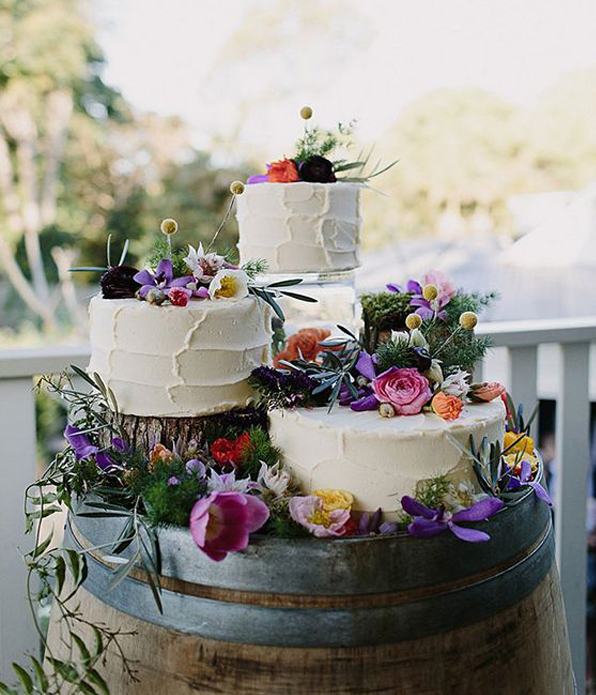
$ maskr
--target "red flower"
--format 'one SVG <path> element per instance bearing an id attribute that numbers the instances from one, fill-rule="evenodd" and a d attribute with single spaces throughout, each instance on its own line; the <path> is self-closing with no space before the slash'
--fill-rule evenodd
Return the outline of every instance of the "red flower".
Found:
<path id="1" fill-rule="evenodd" d="M 188 303 L 189 299 L 192 294 L 190 290 L 180 287 L 171 287 L 168 292 L 168 298 L 171 304 L 176 306 L 185 307 Z"/>
<path id="2" fill-rule="evenodd" d="M 286 183 L 295 182 L 299 180 L 298 171 L 294 162 L 288 158 L 280 161 L 271 163 L 268 167 L 268 171 L 267 175 L 269 182 Z"/>
<path id="3" fill-rule="evenodd" d="M 344 531 L 343 536 L 348 537 L 358 536 L 359 534 L 358 526 L 354 519 L 351 516 L 346 522 L 343 527 Z"/>
<path id="4" fill-rule="evenodd" d="M 235 468 L 239 466 L 243 463 L 243 459 L 247 446 L 250 445 L 250 434 L 244 433 L 234 440 L 223 438 L 218 438 L 212 443 L 210 448 L 212 457 L 222 466 L 230 465 Z"/>

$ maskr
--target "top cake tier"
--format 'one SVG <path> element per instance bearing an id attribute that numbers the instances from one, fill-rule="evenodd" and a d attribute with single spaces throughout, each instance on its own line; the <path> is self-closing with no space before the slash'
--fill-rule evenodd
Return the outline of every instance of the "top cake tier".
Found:
<path id="1" fill-rule="evenodd" d="M 126 414 L 157 417 L 195 417 L 225 411 L 237 406 L 247 406 L 254 394 L 246 381 L 252 370 L 270 360 L 271 314 L 269 306 L 253 297 L 247 297 L 238 301 L 191 300 L 186 307 L 153 305 L 133 299 L 106 300 L 96 295 L 90 302 L 90 336 L 92 353 L 89 371 L 98 374 L 114 392 L 120 411 Z"/>
<path id="2" fill-rule="evenodd" d="M 319 183 L 295 182 L 291 183 L 263 183 L 247 186 L 245 192 L 237 200 L 237 217 L 239 225 L 239 247 L 241 263 L 254 258 L 265 259 L 268 264 L 268 270 L 273 273 L 302 272 L 316 272 L 321 273 L 350 270 L 359 266 L 359 242 L 361 222 L 359 208 L 359 196 L 361 185 L 353 183 Z"/>

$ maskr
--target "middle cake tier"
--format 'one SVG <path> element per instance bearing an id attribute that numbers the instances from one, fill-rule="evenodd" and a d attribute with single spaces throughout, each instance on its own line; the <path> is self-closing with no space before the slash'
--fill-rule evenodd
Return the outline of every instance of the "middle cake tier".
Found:
<path id="1" fill-rule="evenodd" d="M 478 445 L 485 436 L 489 442 L 503 441 L 505 429 L 505 408 L 500 400 L 490 403 L 466 405 L 457 421 L 446 421 L 432 413 L 386 418 L 379 417 L 377 411 L 355 412 L 347 408 L 337 407 L 329 414 L 326 408 L 275 410 L 270 413 L 270 433 L 274 443 L 282 449 L 286 462 L 299 482 L 304 493 L 308 494 L 317 489 L 342 488 L 354 494 L 353 510 L 373 512 L 379 507 L 390 515 L 398 509 L 401 496 L 414 494 L 417 483 L 442 474 L 455 484 L 464 483 L 474 491 L 479 491 L 471 461 L 449 437 L 455 437 L 462 446 L 468 446 L 471 434 Z"/>
<path id="2" fill-rule="evenodd" d="M 197 417 L 248 405 L 254 395 L 248 383 L 248 378 L 252 370 L 270 360 L 271 310 L 267 304 L 251 296 L 238 301 L 192 300 L 184 307 L 167 305 L 157 306 L 131 299 L 107 300 L 97 296 L 90 302 L 91 373 L 97 373 L 114 393 L 121 413 L 139 416 L 162 417 Z"/>

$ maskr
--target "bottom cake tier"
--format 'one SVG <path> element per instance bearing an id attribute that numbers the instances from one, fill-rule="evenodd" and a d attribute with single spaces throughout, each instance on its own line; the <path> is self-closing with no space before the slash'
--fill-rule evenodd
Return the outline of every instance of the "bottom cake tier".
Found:
<path id="1" fill-rule="evenodd" d="M 432 413 L 386 418 L 380 417 L 377 411 L 355 412 L 347 408 L 337 407 L 330 413 L 324 408 L 288 410 L 275 410 L 270 413 L 270 434 L 274 443 L 282 449 L 286 465 L 291 469 L 306 494 L 321 488 L 342 488 L 354 494 L 354 510 L 372 512 L 379 508 L 390 514 L 398 510 L 401 495 L 413 495 L 418 482 L 439 475 L 445 475 L 455 483 L 466 483 L 474 490 L 478 489 L 470 457 L 465 456 L 450 437 L 467 447 L 471 435 L 478 445 L 485 436 L 490 442 L 503 441 L 505 429 L 505 409 L 501 400 L 488 403 L 466 405 L 457 421 L 446 421 Z"/>

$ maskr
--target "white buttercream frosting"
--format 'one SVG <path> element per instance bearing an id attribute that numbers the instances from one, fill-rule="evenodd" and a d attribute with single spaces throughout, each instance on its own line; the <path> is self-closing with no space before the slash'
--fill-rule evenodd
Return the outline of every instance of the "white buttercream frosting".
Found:
<path id="1" fill-rule="evenodd" d="M 265 259 L 268 264 L 268 270 L 274 273 L 297 272 L 325 272 L 354 269 L 360 264 L 358 255 L 361 221 L 359 211 L 360 184 L 338 182 L 329 184 L 297 182 L 293 183 L 265 183 L 248 185 L 242 195 L 237 197 L 237 218 L 239 226 L 239 247 L 241 263 L 251 259 Z"/>
<path id="2" fill-rule="evenodd" d="M 224 411 L 234 407 L 247 405 L 254 395 L 246 381 L 253 369 L 270 360 L 271 314 L 269 306 L 251 296 L 238 301 L 220 300 L 191 300 L 186 307 L 166 305 L 156 306 L 133 299 L 109 300 L 96 296 L 90 302 L 90 336 L 92 353 L 89 371 L 98 373 L 114 393 L 121 413 L 143 416 L 166 417 L 192 417 Z"/>
<path id="3" fill-rule="evenodd" d="M 485 435 L 491 442 L 504 439 L 505 409 L 499 399 L 490 403 L 466 405 L 456 421 L 446 421 L 431 413 L 382 419 L 377 411 L 357 412 L 338 406 L 330 413 L 324 408 L 273 411 L 270 415 L 270 432 L 274 443 L 282 449 L 286 465 L 290 467 L 305 493 L 321 488 L 340 488 L 351 492 L 355 499 L 354 510 L 373 512 L 378 508 L 390 513 L 398 510 L 401 496 L 414 494 L 416 483 L 442 473 L 455 482 L 465 482 L 478 488 L 470 459 L 446 436 L 448 432 L 467 448 L 471 434 L 478 445 Z"/>

